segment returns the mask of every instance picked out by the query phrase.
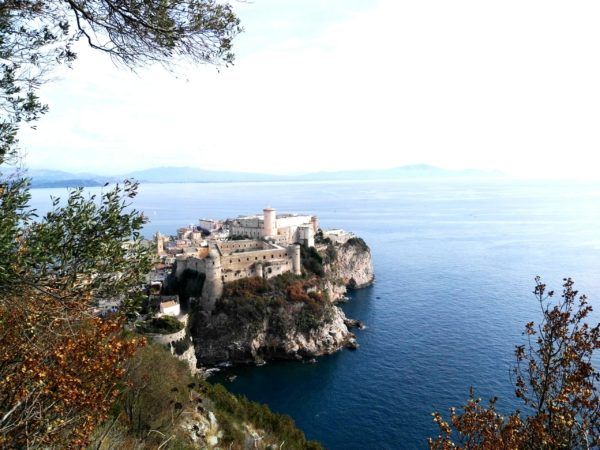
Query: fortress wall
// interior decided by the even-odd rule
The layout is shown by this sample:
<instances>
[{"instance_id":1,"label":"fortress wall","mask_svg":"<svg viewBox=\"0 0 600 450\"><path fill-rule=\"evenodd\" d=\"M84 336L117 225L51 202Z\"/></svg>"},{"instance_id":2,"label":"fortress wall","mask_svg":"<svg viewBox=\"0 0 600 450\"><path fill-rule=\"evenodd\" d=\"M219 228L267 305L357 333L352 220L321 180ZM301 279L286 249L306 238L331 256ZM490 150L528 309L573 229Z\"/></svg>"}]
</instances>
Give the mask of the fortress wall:
<instances>
[{"instance_id":1,"label":"fortress wall","mask_svg":"<svg viewBox=\"0 0 600 450\"><path fill-rule=\"evenodd\" d=\"M210 260L207 258L189 257L185 259L178 258L176 262L177 266L175 275L179 278L185 269L189 269L194 270L200 273L206 273L207 268L207 264Z\"/></svg>"},{"instance_id":2,"label":"fortress wall","mask_svg":"<svg viewBox=\"0 0 600 450\"><path fill-rule=\"evenodd\" d=\"M223 271L223 282L229 282L234 281L240 279L254 277L259 275L254 266L250 267L247 267L243 269L232 271Z\"/></svg>"},{"instance_id":3,"label":"fortress wall","mask_svg":"<svg viewBox=\"0 0 600 450\"><path fill-rule=\"evenodd\" d=\"M166 345L184 338L186 335L186 326L179 331L171 334L149 334L149 337L155 342Z\"/></svg>"},{"instance_id":4,"label":"fortress wall","mask_svg":"<svg viewBox=\"0 0 600 450\"><path fill-rule=\"evenodd\" d=\"M223 282L229 282L245 278L261 276L268 279L289 272L293 271L293 267L291 258L287 258L287 259L266 263L263 267L262 273L256 264L252 263L252 266L241 266L235 269L229 269L223 272Z\"/></svg>"},{"instance_id":5,"label":"fortress wall","mask_svg":"<svg viewBox=\"0 0 600 450\"><path fill-rule=\"evenodd\" d=\"M231 253L237 250L241 250L246 251L264 249L268 245L263 242L255 240L251 240L246 240L221 242L217 244L219 249L223 255L226 254Z\"/></svg>"},{"instance_id":6,"label":"fortress wall","mask_svg":"<svg viewBox=\"0 0 600 450\"><path fill-rule=\"evenodd\" d=\"M230 228L230 236L249 236L253 237L258 238L262 237L262 227L251 227L251 228L232 225Z\"/></svg>"},{"instance_id":7,"label":"fortress wall","mask_svg":"<svg viewBox=\"0 0 600 450\"><path fill-rule=\"evenodd\" d=\"M223 270L242 270L258 262L268 263L273 260L281 259L285 259L289 257L287 249L271 249L267 250L260 250L222 256L221 258L221 262Z\"/></svg>"},{"instance_id":8,"label":"fortress wall","mask_svg":"<svg viewBox=\"0 0 600 450\"><path fill-rule=\"evenodd\" d=\"M268 266L265 266L263 270L264 272L264 277L268 279L285 273L293 271L292 263L291 259L287 259L279 263L274 263Z\"/></svg>"}]
</instances>

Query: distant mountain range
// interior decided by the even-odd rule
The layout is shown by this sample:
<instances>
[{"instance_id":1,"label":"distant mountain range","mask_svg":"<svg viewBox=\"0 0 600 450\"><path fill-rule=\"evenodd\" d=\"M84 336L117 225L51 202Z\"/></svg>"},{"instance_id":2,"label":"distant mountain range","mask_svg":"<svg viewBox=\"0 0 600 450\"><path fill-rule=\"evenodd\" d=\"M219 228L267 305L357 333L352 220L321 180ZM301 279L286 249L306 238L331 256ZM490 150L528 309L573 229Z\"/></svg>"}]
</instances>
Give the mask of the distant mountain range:
<instances>
[{"instance_id":1,"label":"distant mountain range","mask_svg":"<svg viewBox=\"0 0 600 450\"><path fill-rule=\"evenodd\" d=\"M283 175L205 170L191 167L160 167L126 173L118 176L105 176L88 173L72 173L55 170L29 170L28 175L32 180L32 187L37 188L57 187L98 186L119 181L128 178L133 178L143 183L196 183L219 182L262 182L285 181L330 181L353 180L384 180L414 178L479 177L497 177L503 175L498 171L465 170L449 170L425 164L404 166L388 169L318 172L296 175Z\"/></svg>"}]
</instances>

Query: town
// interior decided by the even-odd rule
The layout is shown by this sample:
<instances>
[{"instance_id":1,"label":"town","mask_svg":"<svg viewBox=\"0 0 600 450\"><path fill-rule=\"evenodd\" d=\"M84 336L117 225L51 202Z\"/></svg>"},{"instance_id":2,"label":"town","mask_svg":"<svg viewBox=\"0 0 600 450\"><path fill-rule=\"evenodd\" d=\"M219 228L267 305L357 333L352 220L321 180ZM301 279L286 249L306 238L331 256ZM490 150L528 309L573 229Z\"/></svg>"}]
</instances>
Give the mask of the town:
<instances>
[{"instance_id":1,"label":"town","mask_svg":"<svg viewBox=\"0 0 600 450\"><path fill-rule=\"evenodd\" d=\"M200 219L197 225L191 225L178 229L176 236L166 236L159 233L155 235L156 249L159 261L148 276L148 281L150 292L158 295L163 292L168 276L180 277L187 269L205 275L201 296L204 301L214 302L222 295L224 283L250 277L271 278L284 273L291 272L297 275L301 274L300 246L314 247L317 234L334 242L342 243L353 237L353 234L340 229L320 231L318 218L314 215L278 214L275 209L268 207L260 214L222 220L208 219ZM160 297L160 314L175 316L180 315L180 307L177 296L164 296Z\"/></svg>"}]
</instances>

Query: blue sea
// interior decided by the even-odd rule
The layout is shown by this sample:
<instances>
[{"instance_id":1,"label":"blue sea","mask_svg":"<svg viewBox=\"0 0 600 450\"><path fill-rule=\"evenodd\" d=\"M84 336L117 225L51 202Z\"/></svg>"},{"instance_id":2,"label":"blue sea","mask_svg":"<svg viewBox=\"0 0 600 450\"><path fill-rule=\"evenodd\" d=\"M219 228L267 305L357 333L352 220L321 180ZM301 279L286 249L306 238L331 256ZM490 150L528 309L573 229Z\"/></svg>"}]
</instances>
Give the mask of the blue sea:
<instances>
[{"instance_id":1,"label":"blue sea","mask_svg":"<svg viewBox=\"0 0 600 450\"><path fill-rule=\"evenodd\" d=\"M317 364L275 363L232 370L238 376L232 383L218 377L230 390L269 405L274 411L290 414L309 438L318 440L330 449L426 449L428 437L438 432L430 417L433 411L447 412L449 407L463 405L471 385L483 399L498 396L498 408L507 413L521 405L515 400L510 375L514 346L524 341L521 333L524 323L540 319L540 309L532 294L536 274L553 289L560 290L563 277L574 277L578 290L587 294L596 310L592 318L596 323L600 317L600 183L536 182L497 180L454 179L393 181L288 183L143 184L134 205L151 219L144 232L172 234L178 227L196 222L198 218L222 218L258 212L268 205L282 211L317 214L324 228L340 227L362 236L372 249L376 279L374 286L351 293L351 300L342 307L348 316L365 322L366 329L356 331L360 349L319 358ZM65 194L63 189L35 189L31 204L43 211L49 207L49 195Z\"/></svg>"}]
</instances>

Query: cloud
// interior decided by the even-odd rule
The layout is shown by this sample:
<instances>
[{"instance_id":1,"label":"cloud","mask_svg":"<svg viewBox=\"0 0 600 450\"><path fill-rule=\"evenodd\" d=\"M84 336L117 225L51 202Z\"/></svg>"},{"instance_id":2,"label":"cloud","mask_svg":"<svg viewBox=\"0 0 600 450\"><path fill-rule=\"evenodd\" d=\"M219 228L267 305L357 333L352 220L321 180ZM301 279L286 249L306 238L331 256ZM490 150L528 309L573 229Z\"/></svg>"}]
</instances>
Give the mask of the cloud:
<instances>
[{"instance_id":1,"label":"cloud","mask_svg":"<svg viewBox=\"0 0 600 450\"><path fill-rule=\"evenodd\" d=\"M116 69L102 56L85 50L75 69L45 89L52 111L39 123L39 129L22 136L33 166L112 172L162 165L190 165L204 168L270 172L290 172L391 166L424 162L450 168L470 167L501 170L517 175L572 175L595 176L594 159L599 145L600 63L597 57L600 31L596 25L600 5L590 1L567 5L551 1L509 1L495 4L475 1L432 1L416 2L383 0L364 8L352 8L336 15L334 10L319 10L316 2L291 2L287 9L268 2L244 5L241 13L249 16L246 35L241 37L242 54L235 66L218 72L212 67L183 68L179 79L158 68L142 70L138 75ZM329 18L303 31L303 25L311 16L310 7L317 16ZM256 11L270 11L263 19Z\"/></svg>"}]
</instances>

